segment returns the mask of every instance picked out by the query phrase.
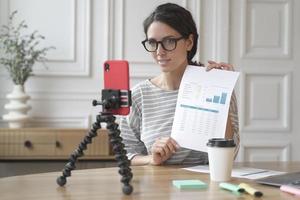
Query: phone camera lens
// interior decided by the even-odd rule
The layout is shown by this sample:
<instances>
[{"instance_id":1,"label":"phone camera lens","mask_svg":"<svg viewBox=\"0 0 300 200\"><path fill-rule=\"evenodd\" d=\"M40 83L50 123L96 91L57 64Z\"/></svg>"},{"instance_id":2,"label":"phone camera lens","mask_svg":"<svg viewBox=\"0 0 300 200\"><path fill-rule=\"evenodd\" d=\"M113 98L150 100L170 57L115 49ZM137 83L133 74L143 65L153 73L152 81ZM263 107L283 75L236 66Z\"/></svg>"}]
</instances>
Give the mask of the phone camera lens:
<instances>
[{"instance_id":1,"label":"phone camera lens","mask_svg":"<svg viewBox=\"0 0 300 200\"><path fill-rule=\"evenodd\" d=\"M104 67L105 71L109 71L110 69L110 67L108 63L105 63Z\"/></svg>"}]
</instances>

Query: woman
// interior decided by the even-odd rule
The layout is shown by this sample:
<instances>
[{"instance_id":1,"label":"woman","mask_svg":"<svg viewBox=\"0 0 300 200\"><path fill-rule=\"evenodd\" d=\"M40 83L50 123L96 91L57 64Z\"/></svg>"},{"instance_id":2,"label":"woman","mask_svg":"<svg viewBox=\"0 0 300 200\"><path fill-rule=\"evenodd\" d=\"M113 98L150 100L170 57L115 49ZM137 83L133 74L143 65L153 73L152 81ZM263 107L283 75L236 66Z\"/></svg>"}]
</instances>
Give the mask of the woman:
<instances>
[{"instance_id":1,"label":"woman","mask_svg":"<svg viewBox=\"0 0 300 200\"><path fill-rule=\"evenodd\" d=\"M170 137L175 110L179 86L184 72L187 65L195 65L202 66L204 65L191 61L197 50L198 33L193 19L191 13L184 8L172 3L167 3L157 7L144 22L144 30L146 38L142 43L145 48L152 56L161 69L161 74L151 79L141 82L132 89L132 104L131 113L127 116L121 119L120 123L121 135L130 160L132 165L144 165L149 164L153 165L170 164L207 164L208 160L207 153L181 148L174 139ZM236 152L237 154L239 143L237 107L235 95L233 95L231 100L226 130L226 138L233 138L237 144ZM210 61L207 70L214 68L226 70L233 70L232 65Z\"/></svg>"}]
</instances>

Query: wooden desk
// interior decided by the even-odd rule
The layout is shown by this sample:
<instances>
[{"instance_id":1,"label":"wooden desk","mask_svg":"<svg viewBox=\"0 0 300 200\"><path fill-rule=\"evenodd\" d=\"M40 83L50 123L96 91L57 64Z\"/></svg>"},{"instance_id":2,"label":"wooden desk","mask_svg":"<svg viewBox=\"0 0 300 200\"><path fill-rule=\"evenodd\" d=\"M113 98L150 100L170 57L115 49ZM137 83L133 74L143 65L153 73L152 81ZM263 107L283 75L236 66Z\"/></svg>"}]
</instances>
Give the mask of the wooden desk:
<instances>
[{"instance_id":1,"label":"wooden desk","mask_svg":"<svg viewBox=\"0 0 300 200\"><path fill-rule=\"evenodd\" d=\"M123 199L139 199L164 200L169 199L176 200L211 199L209 200L236 199L266 199L264 200L298 199L292 195L281 192L278 188L256 184L248 180L244 180L233 178L231 182L237 184L241 182L249 182L252 186L261 190L265 195L261 198L254 198L253 196L245 194L238 196L228 191L219 189L218 183L210 182L208 174L197 173L183 170L175 166L141 166L137 167L132 167L134 176L132 183L135 191L129 196L123 195L121 191L122 184L119 182L120 178L117 168L105 168L73 171L72 177L69 177L67 184L63 187L56 186L56 178L62 173L58 172L32 175L19 176L0 179L0 199L3 200L54 200L64 199L97 200L102 199L106 200ZM199 179L208 183L209 187L207 189L195 190L180 190L172 186L173 179ZM286 171L292 172L300 169L300 162L290 163L276 163L245 163L239 165L259 168L263 168Z\"/></svg>"}]
</instances>

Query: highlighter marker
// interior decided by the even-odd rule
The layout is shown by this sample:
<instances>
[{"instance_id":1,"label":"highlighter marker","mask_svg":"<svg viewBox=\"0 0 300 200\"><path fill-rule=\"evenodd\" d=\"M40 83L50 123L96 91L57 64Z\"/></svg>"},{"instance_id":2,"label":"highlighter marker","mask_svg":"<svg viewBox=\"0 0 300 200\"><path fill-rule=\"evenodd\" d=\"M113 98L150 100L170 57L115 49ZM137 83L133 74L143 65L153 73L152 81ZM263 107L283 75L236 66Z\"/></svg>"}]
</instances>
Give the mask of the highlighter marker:
<instances>
[{"instance_id":1,"label":"highlighter marker","mask_svg":"<svg viewBox=\"0 0 300 200\"><path fill-rule=\"evenodd\" d=\"M280 188L280 190L285 192L300 196L300 189L297 188L289 185L282 185Z\"/></svg>"},{"instance_id":2,"label":"highlighter marker","mask_svg":"<svg viewBox=\"0 0 300 200\"><path fill-rule=\"evenodd\" d=\"M263 194L262 192L257 190L257 189L251 187L247 184L246 183L242 183L238 185L240 186L238 187L244 188L246 192L256 197L260 197L264 195Z\"/></svg>"},{"instance_id":3,"label":"highlighter marker","mask_svg":"<svg viewBox=\"0 0 300 200\"><path fill-rule=\"evenodd\" d=\"M219 186L221 188L234 192L245 192L245 189L240 187L237 185L232 184L223 182L224 183L220 183Z\"/></svg>"}]
</instances>

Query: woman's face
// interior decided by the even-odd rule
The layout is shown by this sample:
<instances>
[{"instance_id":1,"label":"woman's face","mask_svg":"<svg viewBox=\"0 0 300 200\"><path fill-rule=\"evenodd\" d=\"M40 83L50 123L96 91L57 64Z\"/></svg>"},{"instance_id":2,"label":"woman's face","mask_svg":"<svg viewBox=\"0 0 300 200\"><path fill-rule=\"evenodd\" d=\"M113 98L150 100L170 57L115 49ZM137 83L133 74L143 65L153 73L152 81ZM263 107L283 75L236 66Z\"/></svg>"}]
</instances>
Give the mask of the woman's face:
<instances>
[{"instance_id":1,"label":"woman's face","mask_svg":"<svg viewBox=\"0 0 300 200\"><path fill-rule=\"evenodd\" d=\"M158 44L158 47L156 51L151 53L154 59L160 66L163 72L170 72L178 70L185 68L188 63L187 58L187 52L191 50L193 45L193 42L192 35L187 39L181 39L177 41L177 45L175 49L171 51L168 51L163 48L161 44ZM147 36L148 40L158 41L162 41L163 39L170 38L174 38L176 39L182 37L182 35L174 29L168 25L164 23L156 21L149 26L147 33Z\"/></svg>"}]
</instances>

